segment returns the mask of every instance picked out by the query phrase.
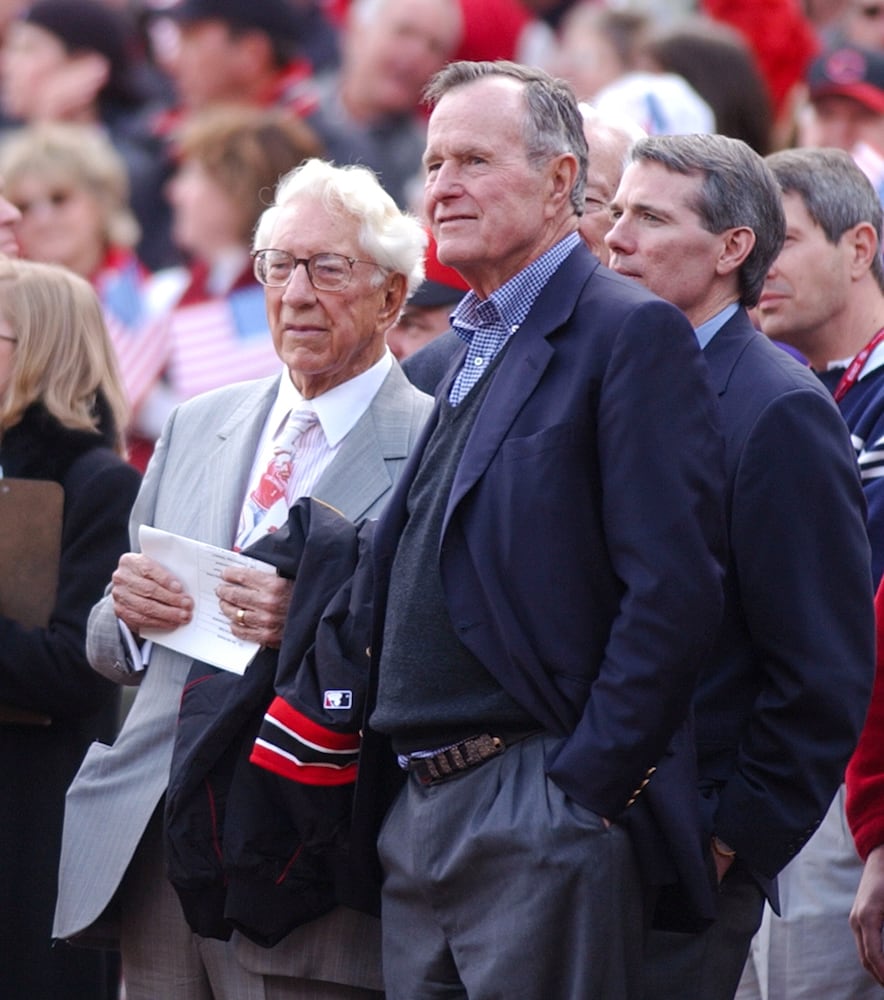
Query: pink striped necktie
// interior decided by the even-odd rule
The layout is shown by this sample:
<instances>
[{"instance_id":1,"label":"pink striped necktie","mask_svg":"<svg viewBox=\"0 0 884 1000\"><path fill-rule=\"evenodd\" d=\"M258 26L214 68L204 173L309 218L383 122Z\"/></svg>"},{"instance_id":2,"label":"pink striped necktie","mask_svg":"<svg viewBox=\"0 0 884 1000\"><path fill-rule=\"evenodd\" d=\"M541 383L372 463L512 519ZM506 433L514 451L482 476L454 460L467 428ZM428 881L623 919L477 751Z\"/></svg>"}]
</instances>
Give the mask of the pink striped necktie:
<instances>
[{"instance_id":1,"label":"pink striped necktie","mask_svg":"<svg viewBox=\"0 0 884 1000\"><path fill-rule=\"evenodd\" d=\"M275 531L286 521L288 514L287 488L294 468L296 445L301 437L317 420L316 412L303 400L289 415L285 424L273 442L273 450L257 484L249 493L243 507L234 547L238 552L262 535Z\"/></svg>"}]
</instances>

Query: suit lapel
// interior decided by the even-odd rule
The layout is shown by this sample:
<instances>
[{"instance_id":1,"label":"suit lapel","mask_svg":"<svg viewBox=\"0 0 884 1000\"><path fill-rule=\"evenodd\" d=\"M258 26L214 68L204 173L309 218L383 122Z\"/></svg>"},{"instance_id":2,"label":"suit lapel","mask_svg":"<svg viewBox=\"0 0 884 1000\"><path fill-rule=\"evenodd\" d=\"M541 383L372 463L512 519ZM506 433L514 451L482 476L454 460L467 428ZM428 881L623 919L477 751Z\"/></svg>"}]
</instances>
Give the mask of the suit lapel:
<instances>
[{"instance_id":1,"label":"suit lapel","mask_svg":"<svg viewBox=\"0 0 884 1000\"><path fill-rule=\"evenodd\" d=\"M536 300L522 325L512 337L496 370L492 375L493 380L467 443L454 480L445 519L446 525L456 505L484 473L519 412L536 387L554 353L547 336L567 322L583 286L599 263L581 243L558 269Z\"/></svg>"},{"instance_id":2,"label":"suit lapel","mask_svg":"<svg viewBox=\"0 0 884 1000\"><path fill-rule=\"evenodd\" d=\"M745 310L741 307L721 328L702 351L709 370L711 382L716 393L720 396L724 394L736 364L742 353L755 337L760 335L754 328Z\"/></svg>"},{"instance_id":3,"label":"suit lapel","mask_svg":"<svg viewBox=\"0 0 884 1000\"><path fill-rule=\"evenodd\" d=\"M366 411L343 440L338 453L317 484L314 495L340 510L352 521L360 521L393 484L387 460L404 459L407 455L413 424L414 390L398 366L394 365Z\"/></svg>"},{"instance_id":4,"label":"suit lapel","mask_svg":"<svg viewBox=\"0 0 884 1000\"><path fill-rule=\"evenodd\" d=\"M197 517L207 525L214 543L228 547L232 544L237 528L248 483L249 476L265 421L276 397L279 379L268 379L265 391L259 396L250 391L225 415L216 433L207 443L205 467L209 471L207 487L204 491L205 507L196 511Z\"/></svg>"}]
</instances>

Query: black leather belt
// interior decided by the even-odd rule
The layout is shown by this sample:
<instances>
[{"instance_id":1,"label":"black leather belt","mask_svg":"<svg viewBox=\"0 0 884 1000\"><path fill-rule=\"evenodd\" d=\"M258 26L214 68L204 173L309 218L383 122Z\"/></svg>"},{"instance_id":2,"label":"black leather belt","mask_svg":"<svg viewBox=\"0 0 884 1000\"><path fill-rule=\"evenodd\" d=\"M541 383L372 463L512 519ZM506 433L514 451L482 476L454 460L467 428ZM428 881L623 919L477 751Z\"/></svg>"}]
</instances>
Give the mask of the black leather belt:
<instances>
[{"instance_id":1,"label":"black leather belt","mask_svg":"<svg viewBox=\"0 0 884 1000\"><path fill-rule=\"evenodd\" d=\"M398 761L401 768L414 775L421 784L430 785L479 766L488 760L502 753L509 746L539 732L538 728L517 733L500 736L483 733L427 753L422 752L400 755Z\"/></svg>"}]
</instances>

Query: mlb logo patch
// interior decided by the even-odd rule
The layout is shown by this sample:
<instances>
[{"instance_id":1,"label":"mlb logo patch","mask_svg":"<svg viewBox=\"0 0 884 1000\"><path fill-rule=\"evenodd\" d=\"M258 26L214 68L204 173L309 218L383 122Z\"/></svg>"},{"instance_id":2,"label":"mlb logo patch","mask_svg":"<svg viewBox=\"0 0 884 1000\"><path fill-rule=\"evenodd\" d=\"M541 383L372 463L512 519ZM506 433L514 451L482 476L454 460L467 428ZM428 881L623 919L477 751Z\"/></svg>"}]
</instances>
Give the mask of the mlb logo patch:
<instances>
[{"instance_id":1,"label":"mlb logo patch","mask_svg":"<svg viewBox=\"0 0 884 1000\"><path fill-rule=\"evenodd\" d=\"M323 701L323 707L326 709L350 709L352 706L352 692L349 690L328 690L324 692Z\"/></svg>"}]
</instances>

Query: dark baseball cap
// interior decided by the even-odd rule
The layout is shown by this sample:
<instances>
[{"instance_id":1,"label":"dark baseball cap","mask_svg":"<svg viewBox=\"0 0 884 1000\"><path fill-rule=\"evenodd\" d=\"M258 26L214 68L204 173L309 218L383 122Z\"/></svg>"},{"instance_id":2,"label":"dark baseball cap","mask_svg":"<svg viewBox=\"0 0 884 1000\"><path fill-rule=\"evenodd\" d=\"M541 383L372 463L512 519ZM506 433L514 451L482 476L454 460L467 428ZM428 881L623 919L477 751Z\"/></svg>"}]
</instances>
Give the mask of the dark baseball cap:
<instances>
[{"instance_id":1,"label":"dark baseball cap","mask_svg":"<svg viewBox=\"0 0 884 1000\"><path fill-rule=\"evenodd\" d=\"M222 21L235 28L259 30L275 38L296 39L298 35L298 24L293 10L285 0L181 0L158 13L182 24L189 24L201 21L214 20Z\"/></svg>"},{"instance_id":2,"label":"dark baseball cap","mask_svg":"<svg viewBox=\"0 0 884 1000\"><path fill-rule=\"evenodd\" d=\"M40 28L56 37L68 53L95 52L108 59L110 79L101 90L102 96L127 100L135 97L130 70L130 54L134 44L134 29L127 17L99 0L37 0L22 12L20 21Z\"/></svg>"},{"instance_id":3,"label":"dark baseball cap","mask_svg":"<svg viewBox=\"0 0 884 1000\"><path fill-rule=\"evenodd\" d=\"M807 72L807 81L810 101L830 96L840 96L851 98L876 114L884 114L884 54L849 45L842 45L824 52L814 59Z\"/></svg>"}]
</instances>

